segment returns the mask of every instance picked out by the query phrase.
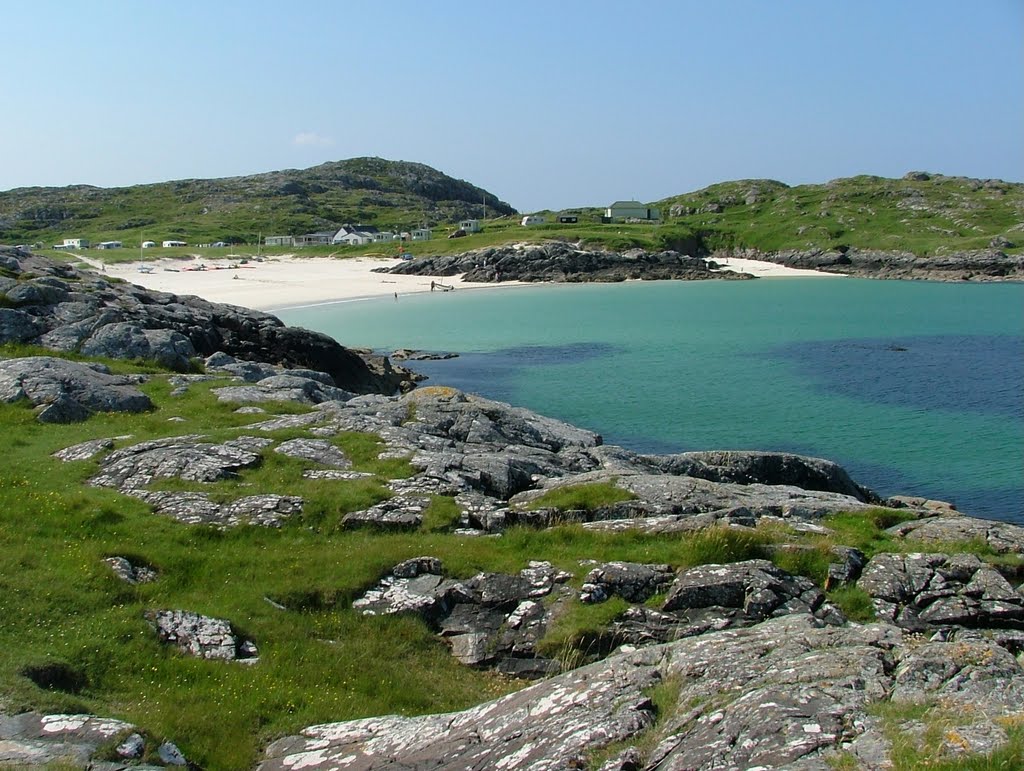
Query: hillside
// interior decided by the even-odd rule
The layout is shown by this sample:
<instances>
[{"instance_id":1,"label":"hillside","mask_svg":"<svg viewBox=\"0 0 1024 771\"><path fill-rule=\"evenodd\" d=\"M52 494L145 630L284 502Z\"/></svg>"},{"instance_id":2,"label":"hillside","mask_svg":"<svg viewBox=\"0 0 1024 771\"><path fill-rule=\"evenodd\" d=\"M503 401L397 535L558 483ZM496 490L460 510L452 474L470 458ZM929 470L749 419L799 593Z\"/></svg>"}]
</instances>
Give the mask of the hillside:
<instances>
[{"instance_id":1,"label":"hillside","mask_svg":"<svg viewBox=\"0 0 1024 771\"><path fill-rule=\"evenodd\" d=\"M686 226L704 234L710 248L749 248L766 251L850 248L910 252L922 256L991 247L1008 248L1006 241L1019 244L1024 240L1024 184L913 172L899 179L860 176L791 187L775 180L742 180L722 183L659 201L667 222Z\"/></svg>"},{"instance_id":2,"label":"hillside","mask_svg":"<svg viewBox=\"0 0 1024 771\"><path fill-rule=\"evenodd\" d=\"M348 222L403 228L454 222L462 218L482 216L485 201L489 214L508 215L515 210L487 191L422 164L373 158L357 158L326 163L305 170L285 170L247 176L205 180L193 179L109 189L83 185L55 188L32 187L0 192L0 243L52 243L63 237L84 237L93 241L118 240L137 246L141 240L181 239L190 243L210 242L255 243L260 234L295 234L333 228Z\"/></svg>"}]
</instances>

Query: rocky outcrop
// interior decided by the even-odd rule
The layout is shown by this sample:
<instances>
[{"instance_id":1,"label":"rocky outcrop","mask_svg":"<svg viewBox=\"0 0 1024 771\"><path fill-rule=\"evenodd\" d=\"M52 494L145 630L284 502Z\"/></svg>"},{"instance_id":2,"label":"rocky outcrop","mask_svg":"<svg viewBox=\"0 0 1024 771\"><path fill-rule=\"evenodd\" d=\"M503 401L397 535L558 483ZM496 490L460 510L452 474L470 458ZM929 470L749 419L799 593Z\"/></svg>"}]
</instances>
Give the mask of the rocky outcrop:
<instances>
[{"instance_id":1,"label":"rocky outcrop","mask_svg":"<svg viewBox=\"0 0 1024 771\"><path fill-rule=\"evenodd\" d=\"M259 771L279 771L299 767L308 769L463 768L545 769L588 768L596 752L618 742L633 743L648 730L655 732L637 767L667 769L753 768L776 769L826 768L841 762L864 767L887 767L893 760L886 722L870 711L875 704L941 703L957 732L970 751L1000 743L999 717L1015 713L1024 694L1024 671L1011 653L984 640L914 644L896 627L886 625L822 627L808 615L791 615L746 628L712 633L614 656L462 712L409 718L390 716L315 726L270 744ZM649 693L658 684L671 689L674 699L657 711Z\"/></svg>"},{"instance_id":2,"label":"rocky outcrop","mask_svg":"<svg viewBox=\"0 0 1024 771\"><path fill-rule=\"evenodd\" d=\"M5 271L0 288L0 343L13 342L34 344L58 351L122 359L149 358L178 371L189 371L192 359L222 352L239 360L324 372L331 379L328 385L356 393L391 393L413 386L412 374L376 360L372 368L364 358L321 333L287 326L272 315L229 305L211 303L194 296L180 296L148 290L9 247L0 247L0 261Z\"/></svg>"},{"instance_id":3,"label":"rocky outcrop","mask_svg":"<svg viewBox=\"0 0 1024 771\"><path fill-rule=\"evenodd\" d=\"M541 244L520 244L482 249L455 255L421 257L379 272L433 276L448 276L461 275L465 281L490 283L503 281L612 282L635 279L652 280L678 279L688 280L752 278L747 274L718 272L702 258L673 251L649 252L638 249L619 252L589 250L564 242L557 241Z\"/></svg>"},{"instance_id":4,"label":"rocky outcrop","mask_svg":"<svg viewBox=\"0 0 1024 771\"><path fill-rule=\"evenodd\" d=\"M564 595L559 586L572 576L555 570L548 562L533 562L517 575L482 573L462 581L443 578L442 561L431 557L419 557L400 563L375 587L353 602L353 608L368 616L410 612L420 615L441 635L459 661L470 666L489 666L509 675L532 678L553 674L561 669L558 662L538 655L536 645L543 636L552 614L543 601L557 591Z\"/></svg>"},{"instance_id":5,"label":"rocky outcrop","mask_svg":"<svg viewBox=\"0 0 1024 771\"><path fill-rule=\"evenodd\" d=\"M0 401L11 403L25 399L37 408L36 414L38 421L50 423L66 423L83 421L96 412L143 412L154 408L150 398L137 388L140 378L132 376L114 376L101 364L85 364L52 357L28 357L0 361Z\"/></svg>"},{"instance_id":6,"label":"rocky outcrop","mask_svg":"<svg viewBox=\"0 0 1024 771\"><path fill-rule=\"evenodd\" d=\"M204 616L193 612L177 610L161 610L148 613L148 619L155 629L160 641L177 647L182 653L204 659L253 663L258 660L258 650L253 642L241 639L235 632L228 621Z\"/></svg>"},{"instance_id":7,"label":"rocky outcrop","mask_svg":"<svg viewBox=\"0 0 1024 771\"><path fill-rule=\"evenodd\" d=\"M763 260L795 268L813 269L861 277L887 279L920 279L938 281L1024 281L1024 255L1008 255L998 248L922 256L907 252L895 252L844 248L840 250L822 250L766 252L755 249L737 249L725 250L711 254L714 260L741 258Z\"/></svg>"},{"instance_id":8,"label":"rocky outcrop","mask_svg":"<svg viewBox=\"0 0 1024 771\"><path fill-rule=\"evenodd\" d=\"M888 532L895 536L923 543L940 545L964 541L977 540L982 542L996 553L1024 555L1024 527L1007 523L962 516L942 516L901 523L890 528Z\"/></svg>"},{"instance_id":9,"label":"rocky outcrop","mask_svg":"<svg viewBox=\"0 0 1024 771\"><path fill-rule=\"evenodd\" d=\"M884 553L875 556L869 561L857 583L858 587L872 596L876 616L910 630L918 631L943 627L1000 628L1024 629L1024 595L1010 584L1000 573L972 554L895 554Z\"/></svg>"},{"instance_id":10,"label":"rocky outcrop","mask_svg":"<svg viewBox=\"0 0 1024 771\"><path fill-rule=\"evenodd\" d=\"M133 725L123 721L83 714L58 714L44 715L34 712L25 712L17 715L0 714L0 766L16 768L32 767L119 768L128 767L142 771L161 768L157 766L140 765L139 761L150 748L166 765L187 766L186 758L173 743L167 741L153 747ZM97 755L112 744L114 760L109 760L105 763L98 762Z\"/></svg>"}]
</instances>

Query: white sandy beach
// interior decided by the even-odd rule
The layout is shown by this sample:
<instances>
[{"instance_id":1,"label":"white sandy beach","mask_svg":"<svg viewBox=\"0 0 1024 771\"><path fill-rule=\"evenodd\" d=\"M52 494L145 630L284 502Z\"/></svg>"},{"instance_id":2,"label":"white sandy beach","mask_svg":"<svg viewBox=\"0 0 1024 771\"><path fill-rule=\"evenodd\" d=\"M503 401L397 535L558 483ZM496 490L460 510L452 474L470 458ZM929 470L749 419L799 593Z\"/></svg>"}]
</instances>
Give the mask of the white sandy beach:
<instances>
[{"instance_id":1,"label":"white sandy beach","mask_svg":"<svg viewBox=\"0 0 1024 771\"><path fill-rule=\"evenodd\" d=\"M237 260L163 259L143 264L151 272L140 272L141 262L107 266L105 273L148 288L183 295L196 295L208 300L266 311L318 304L430 292L432 281L459 289L476 288L494 288L522 285L522 282L483 283L465 282L459 277L410 276L374 273L373 268L390 267L400 263L396 258L355 257L343 259L285 256L266 258L243 265ZM723 269L750 273L759 277L814 276L834 275L815 271L794 269L756 260L729 259ZM203 264L206 270L196 270Z\"/></svg>"}]
</instances>

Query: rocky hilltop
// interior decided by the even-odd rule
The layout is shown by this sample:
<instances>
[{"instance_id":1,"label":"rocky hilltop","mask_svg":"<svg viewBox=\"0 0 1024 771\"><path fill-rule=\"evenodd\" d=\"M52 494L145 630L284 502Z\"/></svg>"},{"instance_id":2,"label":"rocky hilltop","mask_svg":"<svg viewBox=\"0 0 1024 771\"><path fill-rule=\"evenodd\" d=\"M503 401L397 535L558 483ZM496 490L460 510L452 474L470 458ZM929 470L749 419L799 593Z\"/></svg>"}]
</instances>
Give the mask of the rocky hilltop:
<instances>
[{"instance_id":1,"label":"rocky hilltop","mask_svg":"<svg viewBox=\"0 0 1024 771\"><path fill-rule=\"evenodd\" d=\"M900 497L881 499L830 461L789 454L723 451L648 456L605 444L598 434L516 407L438 386L396 395L395 381L312 333L285 328L266 315L142 290L7 250L0 325L8 342L165 361L180 372L114 376L99 365L48 356L18 356L0 361L0 400L31 406L38 421L74 424L77 438L38 463L82 474L81 501L102 500L105 512L89 521L95 538L122 522L109 500L141 512L133 522L181 528L185 553L155 552L144 537L123 553L107 547L74 551L76 564L95 552L104 572L77 589L97 593L95 613L129 605L127 616L108 615L95 625L128 653L144 629L143 661L43 660L28 654L0 696L0 764L92 768L203 765L204 737L222 716L202 715L187 736L158 736L146 725L114 717L133 697L131 671L156 672L163 657L262 675L300 644L305 667L341 653L344 638L280 641L291 626L344 618L351 636L368 635L377 619L412 618L454 666L504 675L505 693L465 709L412 716L382 713L339 722L323 711L315 725L261 737L260 770L281 769L761 769L889 768L962 760L1014 769L1024 760L1021 704L1024 700L1024 527L963 516L942 502ZM194 570L196 543L233 554L249 541L227 534L259 533L246 583L256 602L238 607ZM296 590L306 572L295 549L335 537L330 595L323 585ZM106 715L47 713L27 709L56 691L106 706ZM164 409L174 414L142 437L108 430L116 413L160 416ZM208 399L231 420L199 423L180 407L189 399ZM372 482L380 493L339 513L323 504ZM296 706L251 696L273 685L265 680L242 701L266 703L263 723ZM566 619L590 613L599 620L554 644ZM348 440L373 436L376 448L366 461ZM461 560L465 548L496 557L494 567ZM347 579L344 564L369 559L374 568ZM295 577L284 583L263 565L288 565ZM226 618L201 612L203 604L232 609ZM403 555L380 567L372 552ZM193 673L185 678L183 700L198 686ZM560 544L542 559L545 534ZM21 687L17 710L2 696ZM346 693L340 679L316 687ZM322 527L326 516L336 518L337 534ZM286 563L270 558L276 548L291 555ZM629 546L637 560L615 557ZM11 443L13 463L25 443ZM273 343L288 339L287 357Z\"/></svg>"}]
</instances>

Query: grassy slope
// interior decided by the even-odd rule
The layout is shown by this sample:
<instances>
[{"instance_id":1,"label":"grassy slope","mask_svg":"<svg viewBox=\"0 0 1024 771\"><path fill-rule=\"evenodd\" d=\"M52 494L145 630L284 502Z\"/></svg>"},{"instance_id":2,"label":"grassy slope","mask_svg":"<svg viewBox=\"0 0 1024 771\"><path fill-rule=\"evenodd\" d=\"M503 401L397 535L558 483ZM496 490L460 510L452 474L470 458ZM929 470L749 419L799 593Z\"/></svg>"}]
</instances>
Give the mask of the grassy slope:
<instances>
[{"instance_id":1,"label":"grassy slope","mask_svg":"<svg viewBox=\"0 0 1024 771\"><path fill-rule=\"evenodd\" d=\"M351 611L350 601L402 559L430 553L443 559L450 576L467 577L479 571L518 571L531 559L547 559L583 578L582 558L668 563L676 567L764 556L767 541L794 537L783 533L738 533L720 530L681 537L594 534L572 526L543 531L513 530L500 539L457 537L448 531L456 509L449 499L437 499L419 533L396 535L341 531L340 517L388 495L380 481L410 473L405 461L376 461L377 438L353 433L336 438L361 468L379 475L370 481L312 482L301 478L301 464L268 452L264 465L233 482L192 486L230 497L261 491L300 494L307 500L303 517L279 530L244 527L228 531L182 525L151 514L141 501L83 484L96 467L92 461L66 464L50 457L54 451L86 439L130 434L133 441L198 431L220 441L246 432L243 424L260 418L237 415L213 400L209 383L195 385L184 397L172 397L164 375L156 375L145 387L159 407L152 413L135 416L98 415L79 425L41 425L23 404L0 405L0 427L9 439L0 478L5 513L0 522L0 703L10 708L94 713L124 718L179 743L189 757L209 769L250 768L265 741L309 724L388 713L414 714L459 709L519 687L522 683L460 666L424 624L415 618L367 618ZM260 646L261 661L253 667L189 659L159 645L142 616L147 609L184 608L227 619ZM581 661L617 604L584 608L572 602L541 647L569 663ZM124 554L160 570L159 581L134 587L117 580L101 559ZM915 548L878 535L887 517L836 522L842 531L867 548ZM61 664L81 682L71 690L42 690L22 674L26 666ZM776 554L785 565L819 577L830 540L818 538L801 560ZM267 598L291 608L280 611ZM282 404L278 412L302 409Z\"/></svg>"},{"instance_id":2,"label":"grassy slope","mask_svg":"<svg viewBox=\"0 0 1024 771\"><path fill-rule=\"evenodd\" d=\"M510 208L485 191L421 165L362 158L298 170L218 180L187 180L109 190L84 186L65 188L26 188L0 193L0 242L52 244L64 237L79 236L95 241L121 239L128 248L120 252L92 252L104 260L137 259L140 241L179 238L193 244L226 240L255 245L258 235L298 234L351 222L374 224L386 229L408 229L425 224L435 227L435 241L410 245L416 254L448 253L526 240L565 239L608 248L675 248L693 253L694 248L747 247L770 251L850 246L865 249L901 250L923 255L987 247L994 235L1024 244L1024 184L940 176L896 179L862 176L792 187L766 179L726 182L657 202L666 220L650 224L600 224L600 209L577 209L581 221L573 226L556 224L550 211L547 224L524 228ZM485 197L491 217L484 232L451 242L445 238L460 218L481 216ZM304 254L396 253L395 245L303 249ZM195 246L184 251L148 250L147 257L197 253ZM237 253L239 249L201 251L209 259ZM269 249L270 254L294 250Z\"/></svg>"},{"instance_id":3,"label":"grassy slope","mask_svg":"<svg viewBox=\"0 0 1024 771\"><path fill-rule=\"evenodd\" d=\"M110 189L82 186L59 188L22 188L0 193L0 243L41 243L48 246L65 237L85 237L94 242L119 239L136 250L143 240L181 239L191 244L221 241L255 243L259 235L299 234L356 222L404 229L480 215L485 198L492 213L512 213L512 208L484 190L420 164L361 157L301 170L289 170L242 177L207 180L188 180Z\"/></svg>"}]
</instances>

